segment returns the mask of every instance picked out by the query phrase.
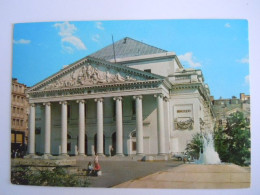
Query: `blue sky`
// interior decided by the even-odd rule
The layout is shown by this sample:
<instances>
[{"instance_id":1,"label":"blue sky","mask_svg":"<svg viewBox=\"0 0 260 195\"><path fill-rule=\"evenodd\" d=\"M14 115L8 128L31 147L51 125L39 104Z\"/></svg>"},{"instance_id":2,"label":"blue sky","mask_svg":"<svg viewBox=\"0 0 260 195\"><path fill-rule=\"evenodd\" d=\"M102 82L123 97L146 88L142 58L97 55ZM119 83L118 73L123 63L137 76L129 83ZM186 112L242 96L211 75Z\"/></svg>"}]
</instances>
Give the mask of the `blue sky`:
<instances>
[{"instance_id":1,"label":"blue sky","mask_svg":"<svg viewBox=\"0 0 260 195\"><path fill-rule=\"evenodd\" d=\"M23 23L14 25L13 42L13 77L18 78L18 81L27 85L31 86L39 82L49 76L59 71L64 65L68 65L112 43L111 35L113 35L115 41L119 40L125 37L129 37L166 50L175 52L181 61L184 67L202 69L204 75L205 81L209 85L212 95L216 98L229 98L234 95L238 97L240 93L244 93L249 94L249 61L248 38L248 24L246 20L136 20L134 21L96 21L74 22Z\"/></svg>"}]
</instances>

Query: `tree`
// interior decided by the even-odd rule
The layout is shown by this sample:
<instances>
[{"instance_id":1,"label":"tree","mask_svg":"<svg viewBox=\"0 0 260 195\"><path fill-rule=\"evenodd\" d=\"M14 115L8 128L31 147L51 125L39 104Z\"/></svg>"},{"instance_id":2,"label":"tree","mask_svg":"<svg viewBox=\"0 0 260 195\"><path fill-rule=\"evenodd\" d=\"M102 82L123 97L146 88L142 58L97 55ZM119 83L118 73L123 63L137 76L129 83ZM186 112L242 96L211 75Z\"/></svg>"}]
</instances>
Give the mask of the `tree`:
<instances>
[{"instance_id":1,"label":"tree","mask_svg":"<svg viewBox=\"0 0 260 195\"><path fill-rule=\"evenodd\" d=\"M237 112L232 114L227 118L227 124L225 128L221 127L216 131L215 132L215 145L217 152L218 152L222 162L228 162L240 165L247 165L250 160L250 147L251 143L250 138L250 128L249 123L244 116L245 115L241 112Z\"/></svg>"},{"instance_id":2,"label":"tree","mask_svg":"<svg viewBox=\"0 0 260 195\"><path fill-rule=\"evenodd\" d=\"M196 133L195 135L194 133L192 140L187 144L186 149L185 148L187 154L193 158L198 159L199 159L200 150L202 149L203 144L202 140L201 135L200 133Z\"/></svg>"}]
</instances>

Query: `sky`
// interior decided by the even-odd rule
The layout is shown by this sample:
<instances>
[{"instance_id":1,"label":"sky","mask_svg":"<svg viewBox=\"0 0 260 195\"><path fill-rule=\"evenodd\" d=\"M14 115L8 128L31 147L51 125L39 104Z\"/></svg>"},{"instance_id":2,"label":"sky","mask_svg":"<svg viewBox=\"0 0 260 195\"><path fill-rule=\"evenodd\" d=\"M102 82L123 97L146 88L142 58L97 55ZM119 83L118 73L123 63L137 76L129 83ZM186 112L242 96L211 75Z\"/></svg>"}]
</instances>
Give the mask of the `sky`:
<instances>
[{"instance_id":1,"label":"sky","mask_svg":"<svg viewBox=\"0 0 260 195\"><path fill-rule=\"evenodd\" d=\"M112 43L112 34L115 42L125 37L129 37L134 39L165 50L175 52L178 57L185 68L192 68L201 69L204 75L205 81L209 86L211 94L216 99L221 98L230 98L233 96L239 97L240 93L250 94L249 87L249 65L248 24L247 20L148 20L94 21L81 21L77 22L73 21L60 22L24 23L15 24L13 30L13 60L12 77L17 78L19 82L23 83L30 87L62 69L63 65L68 65L97 51Z\"/></svg>"}]
</instances>

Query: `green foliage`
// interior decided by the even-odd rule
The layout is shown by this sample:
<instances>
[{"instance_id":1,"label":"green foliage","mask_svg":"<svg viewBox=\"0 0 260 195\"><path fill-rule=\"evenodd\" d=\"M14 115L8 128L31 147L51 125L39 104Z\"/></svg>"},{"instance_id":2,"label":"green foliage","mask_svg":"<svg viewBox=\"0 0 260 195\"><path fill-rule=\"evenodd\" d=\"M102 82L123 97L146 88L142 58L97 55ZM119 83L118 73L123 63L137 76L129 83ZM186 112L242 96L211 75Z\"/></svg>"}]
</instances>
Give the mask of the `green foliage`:
<instances>
[{"instance_id":1,"label":"green foliage","mask_svg":"<svg viewBox=\"0 0 260 195\"><path fill-rule=\"evenodd\" d=\"M188 143L185 150L186 150L187 155L193 157L191 158L199 159L199 155L201 148L202 150L203 144L200 133L198 133L194 135L190 143Z\"/></svg>"},{"instance_id":2,"label":"green foliage","mask_svg":"<svg viewBox=\"0 0 260 195\"><path fill-rule=\"evenodd\" d=\"M52 186L73 187L87 187L89 184L87 179L83 180L84 179L80 178L74 174L69 175L71 174L66 173L65 169L60 167L57 167L52 170L44 169L46 170L33 170L28 167L18 167L20 168L15 168L11 173L11 182L14 184L28 185L47 186Z\"/></svg>"},{"instance_id":3,"label":"green foliage","mask_svg":"<svg viewBox=\"0 0 260 195\"><path fill-rule=\"evenodd\" d=\"M221 127L216 131L215 132L215 145L217 152L218 152L222 162L227 162L234 163L240 165L247 165L250 160L250 144L251 146L250 137L250 127L242 112L237 112L230 115L227 119L227 124L225 128Z\"/></svg>"}]
</instances>

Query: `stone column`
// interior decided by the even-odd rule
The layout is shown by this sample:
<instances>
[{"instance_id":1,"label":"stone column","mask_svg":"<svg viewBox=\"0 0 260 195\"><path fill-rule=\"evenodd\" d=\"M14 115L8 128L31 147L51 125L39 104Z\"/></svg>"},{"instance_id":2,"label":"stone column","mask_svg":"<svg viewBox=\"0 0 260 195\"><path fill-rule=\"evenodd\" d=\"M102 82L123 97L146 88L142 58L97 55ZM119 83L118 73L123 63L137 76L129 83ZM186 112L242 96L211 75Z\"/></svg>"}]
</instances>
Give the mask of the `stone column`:
<instances>
[{"instance_id":1,"label":"stone column","mask_svg":"<svg viewBox=\"0 0 260 195\"><path fill-rule=\"evenodd\" d=\"M97 150L97 155L104 155L103 148L103 143L104 145L103 140L103 98L99 98L94 100L97 102L97 148L96 152Z\"/></svg>"},{"instance_id":2,"label":"stone column","mask_svg":"<svg viewBox=\"0 0 260 195\"><path fill-rule=\"evenodd\" d=\"M143 155L143 121L142 104L142 96L133 96L133 97L136 101L136 133L137 149L137 155Z\"/></svg>"},{"instance_id":3,"label":"stone column","mask_svg":"<svg viewBox=\"0 0 260 195\"><path fill-rule=\"evenodd\" d=\"M29 155L33 155L31 156L35 155L35 104L30 104L30 119L29 134Z\"/></svg>"},{"instance_id":4,"label":"stone column","mask_svg":"<svg viewBox=\"0 0 260 195\"><path fill-rule=\"evenodd\" d=\"M79 126L78 143L78 147L79 155L84 156L85 154L85 100L78 100L77 103L79 103Z\"/></svg>"},{"instance_id":5,"label":"stone column","mask_svg":"<svg viewBox=\"0 0 260 195\"><path fill-rule=\"evenodd\" d=\"M161 94L156 95L154 96L157 97L157 120L158 138L158 154L160 155L164 155L165 153L165 132L164 121L164 117L163 100L163 95Z\"/></svg>"},{"instance_id":6,"label":"stone column","mask_svg":"<svg viewBox=\"0 0 260 195\"><path fill-rule=\"evenodd\" d=\"M170 115L170 103L169 98L165 97L164 100L166 104L166 107L167 111L166 109L167 117L167 128L168 136L165 137L168 137L168 153L171 153L172 149L171 151L171 144L170 146L171 140L170 142L171 138L171 124L170 120L171 122Z\"/></svg>"},{"instance_id":7,"label":"stone column","mask_svg":"<svg viewBox=\"0 0 260 195\"><path fill-rule=\"evenodd\" d=\"M116 155L121 156L123 155L123 129L122 112L122 97L114 97L116 98L112 98L116 101Z\"/></svg>"},{"instance_id":8,"label":"stone column","mask_svg":"<svg viewBox=\"0 0 260 195\"><path fill-rule=\"evenodd\" d=\"M51 105L49 102L47 103L42 104L45 105L45 143L44 154L44 158L49 156L52 154L50 154L51 138Z\"/></svg>"},{"instance_id":9,"label":"stone column","mask_svg":"<svg viewBox=\"0 0 260 195\"><path fill-rule=\"evenodd\" d=\"M67 156L67 102L65 101L61 102L60 101L61 107L61 155L63 156Z\"/></svg>"}]
</instances>

